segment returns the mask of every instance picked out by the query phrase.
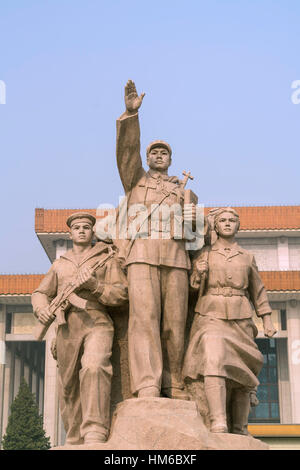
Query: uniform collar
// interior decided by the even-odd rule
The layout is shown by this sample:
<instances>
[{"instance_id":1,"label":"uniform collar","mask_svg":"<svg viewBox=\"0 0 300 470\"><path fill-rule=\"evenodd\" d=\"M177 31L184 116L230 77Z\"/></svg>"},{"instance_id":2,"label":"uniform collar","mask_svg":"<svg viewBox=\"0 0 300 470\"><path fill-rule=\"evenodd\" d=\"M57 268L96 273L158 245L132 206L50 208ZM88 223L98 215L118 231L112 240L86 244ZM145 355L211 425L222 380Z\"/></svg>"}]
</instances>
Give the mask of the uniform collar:
<instances>
[{"instance_id":1,"label":"uniform collar","mask_svg":"<svg viewBox=\"0 0 300 470\"><path fill-rule=\"evenodd\" d=\"M75 257L73 250L69 250L60 257L70 261L77 266L81 266L83 264L89 259L95 256L100 254L104 249L109 247L109 244L99 241L101 242L97 242L94 246L90 248L80 262L79 264Z\"/></svg>"},{"instance_id":2,"label":"uniform collar","mask_svg":"<svg viewBox=\"0 0 300 470\"><path fill-rule=\"evenodd\" d=\"M169 175L165 174L163 174L154 170L150 169L149 169L147 173L148 176L155 179L161 179L166 181L169 180Z\"/></svg>"},{"instance_id":3,"label":"uniform collar","mask_svg":"<svg viewBox=\"0 0 300 470\"><path fill-rule=\"evenodd\" d=\"M158 172L151 169L149 169L146 174L148 178L150 177L156 180L159 179L163 180L164 181L169 181L175 183L179 183L179 179L175 176L170 176L166 174L162 174Z\"/></svg>"},{"instance_id":4,"label":"uniform collar","mask_svg":"<svg viewBox=\"0 0 300 470\"><path fill-rule=\"evenodd\" d=\"M244 252L242 248L241 248L236 241L230 248L230 250L224 249L227 248L223 244L218 238L217 240L212 247L212 251L217 251L221 254L227 258L230 258L239 254L241 254Z\"/></svg>"}]
</instances>

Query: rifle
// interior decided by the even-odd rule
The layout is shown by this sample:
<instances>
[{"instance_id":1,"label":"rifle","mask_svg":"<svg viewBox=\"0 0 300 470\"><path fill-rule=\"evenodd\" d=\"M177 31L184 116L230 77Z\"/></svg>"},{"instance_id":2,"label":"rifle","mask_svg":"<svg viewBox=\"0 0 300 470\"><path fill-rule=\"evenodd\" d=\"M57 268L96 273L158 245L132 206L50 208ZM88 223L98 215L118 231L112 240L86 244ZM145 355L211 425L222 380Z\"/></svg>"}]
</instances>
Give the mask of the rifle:
<instances>
[{"instance_id":1,"label":"rifle","mask_svg":"<svg viewBox=\"0 0 300 470\"><path fill-rule=\"evenodd\" d=\"M63 311L66 304L67 300L69 300L71 304L83 310L86 308L88 300L83 299L76 295L76 290L81 286L77 278L66 285L62 292L53 299L49 306L50 313L53 315L53 319L49 320L49 321L46 325L39 321L34 330L34 335L37 341L42 341L48 329L57 316L56 313L61 308L58 324L60 325L65 323L64 315ZM95 273L100 267L104 266L107 261L114 256L115 252L113 248L109 247L105 247L104 251L108 250L108 254L103 260L99 260L90 266L92 269L92 273Z\"/></svg>"}]
</instances>

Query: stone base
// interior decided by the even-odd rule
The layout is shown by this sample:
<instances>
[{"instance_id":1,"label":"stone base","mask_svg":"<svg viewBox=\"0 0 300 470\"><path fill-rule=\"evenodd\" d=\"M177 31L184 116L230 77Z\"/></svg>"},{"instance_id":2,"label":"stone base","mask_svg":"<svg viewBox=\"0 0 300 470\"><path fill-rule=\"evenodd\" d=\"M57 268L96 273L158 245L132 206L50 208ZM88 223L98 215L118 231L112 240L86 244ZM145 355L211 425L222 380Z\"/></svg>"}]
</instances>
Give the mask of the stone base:
<instances>
[{"instance_id":1,"label":"stone base","mask_svg":"<svg viewBox=\"0 0 300 470\"><path fill-rule=\"evenodd\" d=\"M110 437L106 443L90 445L67 445L53 448L53 450L269 450L267 445L251 436L244 436L233 434L222 434L210 433L205 425L195 402L164 398L133 398L121 402L117 407L113 417Z\"/></svg>"}]
</instances>

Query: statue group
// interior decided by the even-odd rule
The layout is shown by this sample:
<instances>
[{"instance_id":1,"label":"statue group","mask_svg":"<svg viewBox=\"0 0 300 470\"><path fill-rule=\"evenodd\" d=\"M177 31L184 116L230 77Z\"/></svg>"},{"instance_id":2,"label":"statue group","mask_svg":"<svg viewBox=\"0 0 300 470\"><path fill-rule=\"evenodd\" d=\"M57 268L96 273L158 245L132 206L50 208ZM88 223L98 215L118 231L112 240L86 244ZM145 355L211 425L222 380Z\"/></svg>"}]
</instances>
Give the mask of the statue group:
<instances>
[{"instance_id":1,"label":"statue group","mask_svg":"<svg viewBox=\"0 0 300 470\"><path fill-rule=\"evenodd\" d=\"M114 324L107 308L129 304L128 337L128 358L132 396L139 399L164 397L173 400L192 400L187 384L201 381L207 402L209 417L208 425L210 433L229 433L246 435L250 405L256 403L257 378L264 361L255 341L257 329L252 318L254 312L262 319L265 337L272 337L276 332L271 319L271 309L253 255L238 245L235 239L240 224L238 212L229 207L211 210L205 219L203 232L204 244L188 248L185 226L189 225L195 235L198 217L196 199L184 188L189 174L182 180L167 173L172 161L172 150L167 142L156 140L147 147L148 172L143 168L140 149L139 111L145 94L138 95L135 85L130 79L125 86L125 111L117 121L117 163L127 202L125 239L119 240L95 239L96 218L88 212L76 212L66 220L74 247L56 260L32 296L33 311L38 320L37 338L42 339L51 323L55 323L56 336L52 346L52 354L57 361L58 371L60 409L66 432L66 444L71 445L104 443L109 438L111 422L110 409L111 385L113 373L111 359L114 334ZM189 299L191 295L197 296L192 324L187 333Z\"/></svg>"}]
</instances>

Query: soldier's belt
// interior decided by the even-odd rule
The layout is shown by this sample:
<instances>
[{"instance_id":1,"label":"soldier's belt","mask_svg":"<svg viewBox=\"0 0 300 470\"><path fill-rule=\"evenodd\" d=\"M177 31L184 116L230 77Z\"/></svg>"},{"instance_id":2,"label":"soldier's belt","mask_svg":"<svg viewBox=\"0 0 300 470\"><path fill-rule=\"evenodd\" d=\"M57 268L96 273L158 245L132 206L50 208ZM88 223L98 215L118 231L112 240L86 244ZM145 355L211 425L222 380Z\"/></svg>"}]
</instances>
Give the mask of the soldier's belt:
<instances>
[{"instance_id":1,"label":"soldier's belt","mask_svg":"<svg viewBox=\"0 0 300 470\"><path fill-rule=\"evenodd\" d=\"M210 288L207 290L207 294L216 295L221 295L226 297L237 296L247 296L247 291L244 289L240 289L229 287L217 287L215 288Z\"/></svg>"}]
</instances>

